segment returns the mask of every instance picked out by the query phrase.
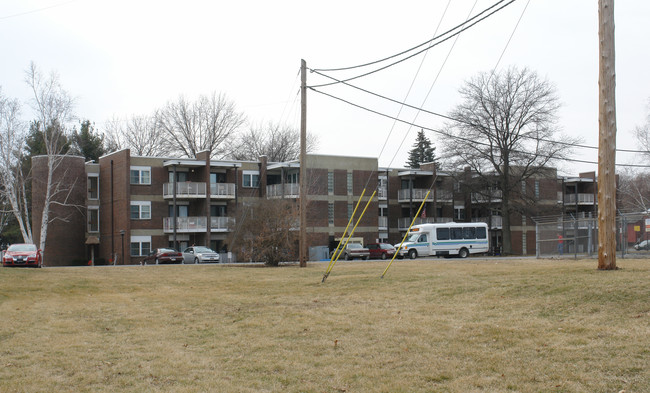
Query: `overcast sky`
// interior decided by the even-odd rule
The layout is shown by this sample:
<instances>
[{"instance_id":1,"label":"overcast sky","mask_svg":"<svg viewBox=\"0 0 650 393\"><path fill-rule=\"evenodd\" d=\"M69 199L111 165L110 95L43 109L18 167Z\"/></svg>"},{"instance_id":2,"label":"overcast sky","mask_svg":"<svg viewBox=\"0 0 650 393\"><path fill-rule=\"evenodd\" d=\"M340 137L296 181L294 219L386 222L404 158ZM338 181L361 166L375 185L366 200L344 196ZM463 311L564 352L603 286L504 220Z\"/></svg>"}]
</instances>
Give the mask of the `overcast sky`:
<instances>
[{"instance_id":1,"label":"overcast sky","mask_svg":"<svg viewBox=\"0 0 650 393\"><path fill-rule=\"evenodd\" d=\"M274 121L299 126L299 60L305 59L310 69L351 66L386 57L423 42L490 6L497 0L409 1L331 0L326 2L249 0L226 1L188 0L1 0L0 5L0 85L5 96L27 100L30 94L23 75L32 60L44 72L57 71L63 86L76 100L76 116L93 121L101 131L109 118L147 114L182 95L190 99L213 92L226 94L252 123ZM399 65L353 82L361 88L438 113L448 113L459 101L458 88L476 73L513 66L528 67L554 84L563 105L558 118L564 133L581 136L585 145L598 146L598 0L519 0L452 40ZM320 137L319 154L379 157L380 166L403 167L418 131L312 91L308 95L308 130ZM631 130L644 123L649 111L650 85L650 54L646 44L650 34L650 1L619 1L615 6L616 46L618 149L637 149ZM397 116L401 108L346 87L334 86L323 91L391 116ZM445 120L403 109L399 118L434 129L442 127ZM559 166L563 175L598 169L596 165L565 163ZM597 150L577 149L575 158L597 162ZM640 157L630 154L618 154L617 163L638 163ZM322 84L325 80L310 72L308 85ZM435 144L439 143L436 133L427 133ZM26 106L25 119L33 117Z\"/></svg>"}]
</instances>

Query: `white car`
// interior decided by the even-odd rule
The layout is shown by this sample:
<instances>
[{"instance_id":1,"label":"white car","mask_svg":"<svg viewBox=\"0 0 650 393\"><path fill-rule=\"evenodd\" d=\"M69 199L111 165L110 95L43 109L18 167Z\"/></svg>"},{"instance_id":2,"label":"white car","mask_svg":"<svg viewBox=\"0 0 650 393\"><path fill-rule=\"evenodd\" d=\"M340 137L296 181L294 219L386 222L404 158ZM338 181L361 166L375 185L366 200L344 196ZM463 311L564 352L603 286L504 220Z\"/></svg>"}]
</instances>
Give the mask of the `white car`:
<instances>
[{"instance_id":1,"label":"white car","mask_svg":"<svg viewBox=\"0 0 650 393\"><path fill-rule=\"evenodd\" d=\"M183 257L183 263L204 263L209 262L216 263L220 262L220 258L218 253L209 248L202 246L194 246L186 248L182 253Z\"/></svg>"}]
</instances>

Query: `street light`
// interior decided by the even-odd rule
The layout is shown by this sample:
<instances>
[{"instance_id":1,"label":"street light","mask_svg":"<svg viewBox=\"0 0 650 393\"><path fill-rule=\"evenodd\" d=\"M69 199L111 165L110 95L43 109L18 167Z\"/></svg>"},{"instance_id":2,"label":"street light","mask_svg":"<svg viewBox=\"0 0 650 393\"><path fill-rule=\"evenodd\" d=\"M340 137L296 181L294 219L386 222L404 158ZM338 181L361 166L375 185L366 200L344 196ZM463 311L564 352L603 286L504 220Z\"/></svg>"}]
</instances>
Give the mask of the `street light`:
<instances>
[{"instance_id":1,"label":"street light","mask_svg":"<svg viewBox=\"0 0 650 393\"><path fill-rule=\"evenodd\" d=\"M120 233L121 237L122 255L122 264L124 264L124 240L125 230L121 230Z\"/></svg>"}]
</instances>

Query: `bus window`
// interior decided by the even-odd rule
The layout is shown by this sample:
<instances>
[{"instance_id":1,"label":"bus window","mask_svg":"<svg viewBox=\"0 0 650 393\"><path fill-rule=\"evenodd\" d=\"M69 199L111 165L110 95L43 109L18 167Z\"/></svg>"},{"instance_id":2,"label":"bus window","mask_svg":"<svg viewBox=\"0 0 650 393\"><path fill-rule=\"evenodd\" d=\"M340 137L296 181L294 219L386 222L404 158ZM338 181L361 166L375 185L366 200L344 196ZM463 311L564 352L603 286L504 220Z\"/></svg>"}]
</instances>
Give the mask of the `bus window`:
<instances>
[{"instance_id":1,"label":"bus window","mask_svg":"<svg viewBox=\"0 0 650 393\"><path fill-rule=\"evenodd\" d=\"M436 230L437 236L437 240L449 240L449 228L437 228Z\"/></svg>"},{"instance_id":2,"label":"bus window","mask_svg":"<svg viewBox=\"0 0 650 393\"><path fill-rule=\"evenodd\" d=\"M451 239L455 240L462 239L463 239L463 228L451 228Z\"/></svg>"},{"instance_id":3,"label":"bus window","mask_svg":"<svg viewBox=\"0 0 650 393\"><path fill-rule=\"evenodd\" d=\"M426 234L422 234L421 236L420 234L420 237L418 241L421 242L422 242L426 243L427 241L427 236Z\"/></svg>"},{"instance_id":4,"label":"bus window","mask_svg":"<svg viewBox=\"0 0 650 393\"><path fill-rule=\"evenodd\" d=\"M486 228L484 227L477 227L476 230L476 238L479 239L486 239L487 235L486 234Z\"/></svg>"},{"instance_id":5,"label":"bus window","mask_svg":"<svg viewBox=\"0 0 650 393\"><path fill-rule=\"evenodd\" d=\"M463 229L463 238L466 239L475 239L476 237L476 233L475 235L476 229L475 227L466 227L464 228Z\"/></svg>"}]
</instances>

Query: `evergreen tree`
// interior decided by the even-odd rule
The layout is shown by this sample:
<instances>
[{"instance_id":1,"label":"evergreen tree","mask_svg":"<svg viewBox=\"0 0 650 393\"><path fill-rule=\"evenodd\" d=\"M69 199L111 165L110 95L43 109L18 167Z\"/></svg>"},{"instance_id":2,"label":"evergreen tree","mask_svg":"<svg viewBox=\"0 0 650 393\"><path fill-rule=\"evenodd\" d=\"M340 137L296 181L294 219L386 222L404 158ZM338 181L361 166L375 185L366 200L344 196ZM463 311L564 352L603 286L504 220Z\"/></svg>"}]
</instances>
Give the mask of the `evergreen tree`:
<instances>
[{"instance_id":1,"label":"evergreen tree","mask_svg":"<svg viewBox=\"0 0 650 393\"><path fill-rule=\"evenodd\" d=\"M93 132L95 131L93 126L89 120L86 120L81 123L80 131L74 129L70 137L71 145L71 152L78 155L85 157L86 161L91 161L89 160L97 161L105 153L104 144L104 139L103 135Z\"/></svg>"},{"instance_id":2,"label":"evergreen tree","mask_svg":"<svg viewBox=\"0 0 650 393\"><path fill-rule=\"evenodd\" d=\"M436 167L437 165L435 154L435 147L432 147L431 142L424 133L422 128L417 135L416 141L413 146L413 147L409 152L409 158L406 164L407 167L415 169L420 168L420 165L424 163L436 162Z\"/></svg>"}]
</instances>

